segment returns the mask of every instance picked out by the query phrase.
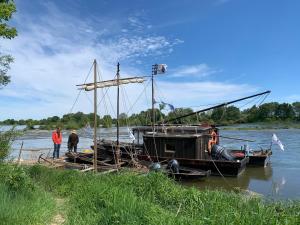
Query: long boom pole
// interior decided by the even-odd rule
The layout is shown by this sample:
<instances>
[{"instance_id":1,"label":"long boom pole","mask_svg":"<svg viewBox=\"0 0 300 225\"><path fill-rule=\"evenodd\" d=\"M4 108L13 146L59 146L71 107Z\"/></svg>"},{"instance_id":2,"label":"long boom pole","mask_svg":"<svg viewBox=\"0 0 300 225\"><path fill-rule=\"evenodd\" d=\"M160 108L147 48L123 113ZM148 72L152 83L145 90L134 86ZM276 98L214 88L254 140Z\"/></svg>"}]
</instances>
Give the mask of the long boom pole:
<instances>
[{"instance_id":1,"label":"long boom pole","mask_svg":"<svg viewBox=\"0 0 300 225\"><path fill-rule=\"evenodd\" d=\"M165 121L165 123L169 123L169 122L178 120L189 116L197 114L203 112L213 109L221 107L238 102L244 100L255 97L262 95L271 93L271 91L269 90L267 91L253 95L242 98L227 102L214 106L207 108L191 113L184 115Z\"/></svg>"}]
</instances>

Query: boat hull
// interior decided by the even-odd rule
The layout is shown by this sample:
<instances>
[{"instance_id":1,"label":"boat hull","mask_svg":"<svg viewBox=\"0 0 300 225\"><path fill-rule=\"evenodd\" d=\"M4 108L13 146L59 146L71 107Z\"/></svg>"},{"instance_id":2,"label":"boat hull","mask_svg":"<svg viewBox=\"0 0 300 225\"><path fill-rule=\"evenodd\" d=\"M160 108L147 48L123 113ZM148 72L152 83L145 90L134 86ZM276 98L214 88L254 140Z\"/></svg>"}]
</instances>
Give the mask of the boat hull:
<instances>
[{"instance_id":1,"label":"boat hull","mask_svg":"<svg viewBox=\"0 0 300 225\"><path fill-rule=\"evenodd\" d=\"M178 173L173 173L170 171L167 172L168 176L174 178L174 179L179 181L182 180L203 180L207 178L210 174L212 172L208 171L203 171L187 169L180 169Z\"/></svg>"},{"instance_id":2,"label":"boat hull","mask_svg":"<svg viewBox=\"0 0 300 225\"><path fill-rule=\"evenodd\" d=\"M249 156L248 155L249 161L247 164L250 166L266 166L269 162L270 156L272 155L272 151L269 149L265 150L253 151L253 154ZM240 150L233 150L231 151L233 154L240 153L244 153L244 151Z\"/></svg>"},{"instance_id":3,"label":"boat hull","mask_svg":"<svg viewBox=\"0 0 300 225\"><path fill-rule=\"evenodd\" d=\"M247 163L249 159L247 158L242 159L238 161L230 161L216 160L194 159L176 158L180 165L181 166L207 171L209 170L211 171L211 175L222 176L234 176L234 177L239 175L245 170L246 166ZM143 155L138 155L139 160L148 160L152 159L152 161L163 161L170 160L170 158L164 157L159 157Z\"/></svg>"}]
</instances>

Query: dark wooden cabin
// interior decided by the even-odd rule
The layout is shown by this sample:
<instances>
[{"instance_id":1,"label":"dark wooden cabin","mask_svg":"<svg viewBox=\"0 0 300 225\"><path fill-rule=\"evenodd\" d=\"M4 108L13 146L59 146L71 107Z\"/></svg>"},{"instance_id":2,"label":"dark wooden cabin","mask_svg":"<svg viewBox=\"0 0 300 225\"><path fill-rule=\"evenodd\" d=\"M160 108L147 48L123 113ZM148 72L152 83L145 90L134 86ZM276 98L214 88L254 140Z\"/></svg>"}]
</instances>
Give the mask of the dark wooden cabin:
<instances>
[{"instance_id":1,"label":"dark wooden cabin","mask_svg":"<svg viewBox=\"0 0 300 225\"><path fill-rule=\"evenodd\" d=\"M143 154L139 157L142 159L150 158L155 161L159 161L171 159L175 159L179 161L180 165L205 170L211 170L214 175L238 176L245 168L248 159L244 159L235 161L217 160L212 160L212 159L208 152L208 144L211 136L210 134L213 129L218 133L218 129L212 127L190 126L174 126L172 127L158 127L153 133L151 127L140 127L133 130L136 137L136 144L141 144L141 134L143 138Z\"/></svg>"}]
</instances>

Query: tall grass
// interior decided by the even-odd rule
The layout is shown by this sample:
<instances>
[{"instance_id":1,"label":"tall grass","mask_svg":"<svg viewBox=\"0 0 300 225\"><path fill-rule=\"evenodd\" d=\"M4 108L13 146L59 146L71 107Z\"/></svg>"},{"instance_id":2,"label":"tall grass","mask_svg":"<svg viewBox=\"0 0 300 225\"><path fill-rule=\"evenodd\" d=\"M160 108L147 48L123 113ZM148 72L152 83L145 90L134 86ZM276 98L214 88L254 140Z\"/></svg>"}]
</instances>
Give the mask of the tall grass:
<instances>
[{"instance_id":1,"label":"tall grass","mask_svg":"<svg viewBox=\"0 0 300 225\"><path fill-rule=\"evenodd\" d=\"M127 172L116 174L103 175L83 174L72 171L60 171L34 166L29 169L28 172L34 181L46 190L68 200L68 208L66 224L254 224L300 224L300 202L270 203L266 203L261 200L256 198L248 199L239 194L223 192L224 191L199 191L193 188L186 188L174 183L162 174L156 173L145 176L138 176L135 174Z\"/></svg>"},{"instance_id":2,"label":"tall grass","mask_svg":"<svg viewBox=\"0 0 300 225\"><path fill-rule=\"evenodd\" d=\"M17 167L13 165L4 164L0 164L0 224L15 225L47 224L52 218L55 211L55 203L53 197L31 182L31 178L26 174L22 168Z\"/></svg>"}]
</instances>

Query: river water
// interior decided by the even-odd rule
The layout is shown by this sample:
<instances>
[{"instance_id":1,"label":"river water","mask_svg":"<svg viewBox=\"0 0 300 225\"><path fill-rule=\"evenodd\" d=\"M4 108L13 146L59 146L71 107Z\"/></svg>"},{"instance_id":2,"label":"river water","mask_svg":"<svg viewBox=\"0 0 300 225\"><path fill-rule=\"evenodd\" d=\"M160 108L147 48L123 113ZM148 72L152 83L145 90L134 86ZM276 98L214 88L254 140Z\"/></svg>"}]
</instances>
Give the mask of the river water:
<instances>
[{"instance_id":1,"label":"river water","mask_svg":"<svg viewBox=\"0 0 300 225\"><path fill-rule=\"evenodd\" d=\"M269 148L272 136L274 132L285 146L285 151L280 150L278 146L274 145L272 147L273 154L271 157L271 163L266 167L261 167L257 168L247 167L245 171L238 177L216 177L212 176L204 181L186 183L186 185L195 186L201 189L210 188L221 188L229 190L235 188L247 189L261 194L270 199L300 199L300 181L299 177L300 173L300 129L277 129L275 130L258 130L254 131L234 130L221 130L219 135L231 137L236 137L244 139L254 140L256 142L249 142L250 148L256 149L261 148ZM46 131L35 130L31 131L27 131L13 143L13 149L11 157L15 158L18 156L22 141L23 146L22 159L36 159L42 152L46 156L51 156L53 149L51 138L51 131ZM78 131L80 141L78 146L79 150L90 149L92 142L92 129L83 129ZM220 138L220 144L229 147L241 148L247 142L233 140L225 138ZM102 137L106 139L114 139L116 131L114 128L110 129L101 129L99 131ZM61 148L61 156L67 149L67 143L68 131L63 131L63 142ZM126 141L130 138L127 129L122 128L120 132L121 139ZM42 149L37 151L36 149Z\"/></svg>"},{"instance_id":2,"label":"river water","mask_svg":"<svg viewBox=\"0 0 300 225\"><path fill-rule=\"evenodd\" d=\"M248 142L250 148L257 149L270 147L272 136L274 132L285 146L285 150L283 151L276 145L272 145L273 154L271 157L270 164L266 167L247 167L245 171L237 178L231 177L224 177L226 178L210 176L205 182L194 182L187 184L195 186L201 189L210 188L221 188L229 190L236 187L253 191L261 194L270 199L300 199L300 148L300 129L278 129L274 130L261 130L255 131L221 130L221 135L231 137L237 137L245 139L255 140L255 142ZM220 141L222 145L238 148L246 143L245 141L236 141L223 138Z\"/></svg>"}]
</instances>

